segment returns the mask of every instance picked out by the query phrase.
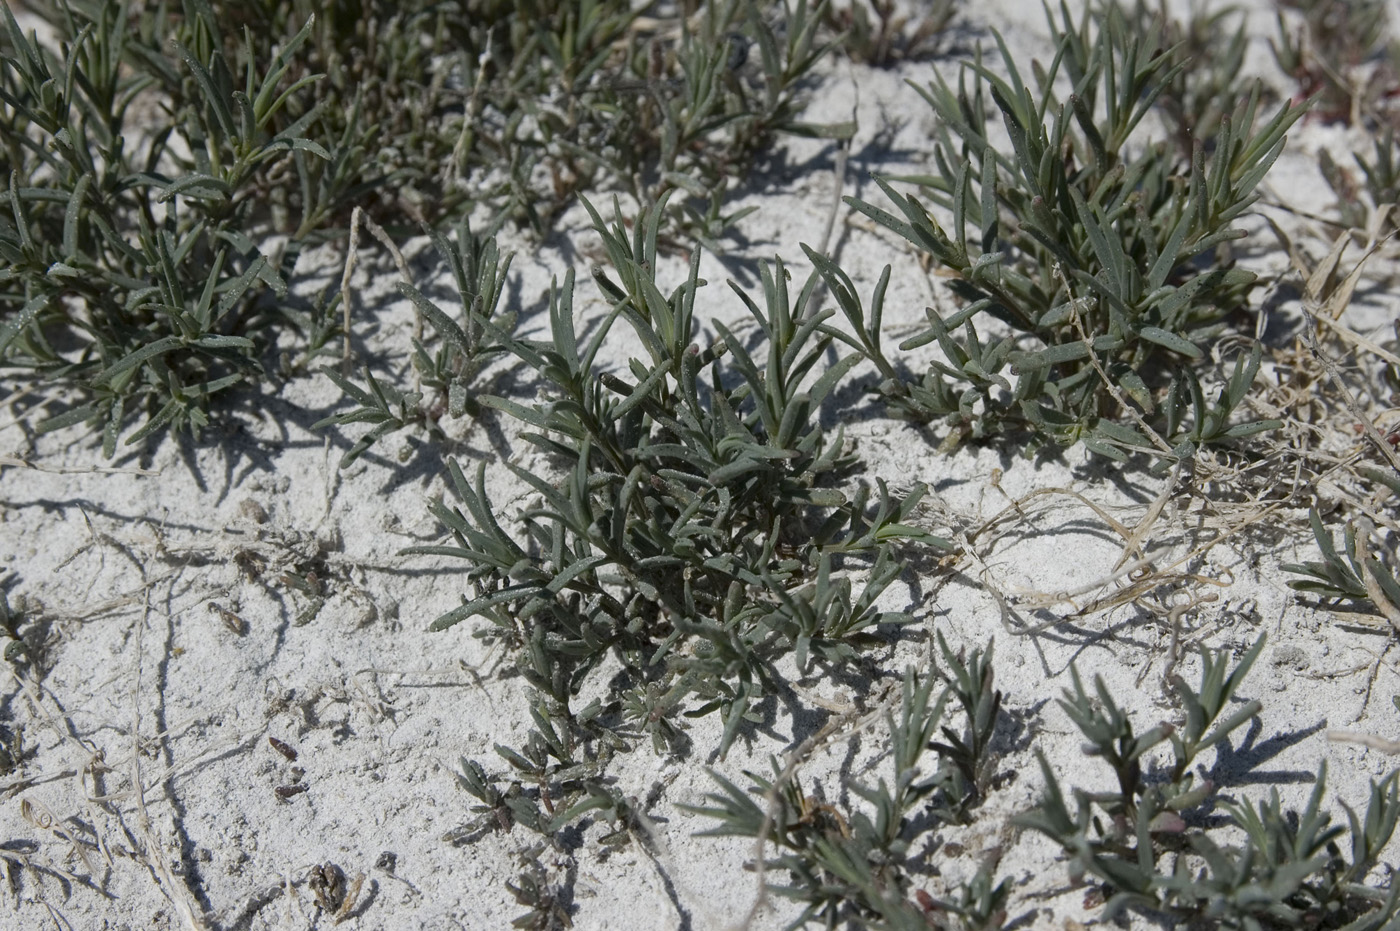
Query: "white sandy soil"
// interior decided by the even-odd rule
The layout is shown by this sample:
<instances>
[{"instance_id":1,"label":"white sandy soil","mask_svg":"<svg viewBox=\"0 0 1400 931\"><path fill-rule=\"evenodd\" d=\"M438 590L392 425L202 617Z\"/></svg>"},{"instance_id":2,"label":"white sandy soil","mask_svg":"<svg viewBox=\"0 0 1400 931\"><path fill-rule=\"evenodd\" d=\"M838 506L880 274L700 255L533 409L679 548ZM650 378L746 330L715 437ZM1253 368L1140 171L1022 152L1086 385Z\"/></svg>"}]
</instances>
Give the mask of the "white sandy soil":
<instances>
[{"instance_id":1,"label":"white sandy soil","mask_svg":"<svg viewBox=\"0 0 1400 931\"><path fill-rule=\"evenodd\" d=\"M438 539L426 502L445 493L446 460L486 461L494 499L508 515L529 502L500 461L547 469L529 445L471 419L445 420L451 444L395 435L345 471L336 464L356 435L308 429L339 402L334 385L319 375L289 382L255 415L236 412L194 445L174 441L104 462L98 441L71 432L35 438L16 422L13 395L0 417L0 579L27 603L42 660L17 678L0 665L0 731L23 736L23 761L0 779L0 928L297 930L334 924L317 902L315 866L333 863L359 891L341 926L350 929L504 928L523 911L504 886L520 872L516 853L537 840L521 829L460 845L443 839L475 818L453 775L463 755L504 774L493 744L519 744L529 728L526 687L472 636L476 621L434 634L426 626L468 590L451 561L399 555L405 547ZM870 671L847 682L798 680L812 700L796 718L785 705L718 761L718 721L695 721L689 759L664 759L643 743L614 773L650 819L651 839L605 856L595 839L610 827L585 821L576 850L541 852L555 882L570 881L575 929L716 929L738 926L757 895L750 841L693 836L710 823L679 810L713 789L706 765L739 781L818 731L840 708L877 709L904 667L930 668L934 630L959 649L995 641L997 684L1005 693L998 785L971 828L944 831L924 888L941 897L991 855L1014 887L1009 915L1025 929L1093 924L1098 911L1071 882L1052 843L1004 826L1042 791L1032 750L1039 747L1070 786L1107 787L1110 771L1082 755L1078 734L1056 703L1071 664L1103 678L1144 728L1179 714L1161 683L1171 637L1166 606L1201 599L1181 620L1186 641L1240 654L1262 633L1270 642L1242 692L1265 702L1259 727L1236 735L1217 759L1231 798L1258 798L1272 786L1300 803L1324 760L1333 797L1363 807L1367 785L1395 764L1380 752L1327 737L1337 727L1398 739L1397 670L1389 628L1295 595L1278 565L1315 557L1303 499L1188 559L1241 503L1176 487L1146 543L1149 558L1184 578L1135 604L1093 609L1128 581L1114 572L1125 543L1090 503L1131 529L1149 512L1169 480L1119 474L1072 451L1058 462L971 448L939 455L938 439L861 401L833 412L877 478L932 487L929 527L974 529L1020 500L1022 506L949 568L927 559L889 591L887 605L916 615L913 635L871 657ZM995 0L970 5L944 58L880 71L832 60L811 102L810 120L847 119L857 101L860 126L840 191L882 203L868 173L924 169L933 117L905 80L925 81L999 28L1019 55L1049 57L1048 32L1037 4ZM816 243L838 189L833 146L791 140L779 164L735 195L762 208L741 226L746 242L703 262L702 321L745 316L726 279L755 288L757 262L779 254L803 277L801 242ZM904 244L841 206L829 249L867 295L884 264L895 265L886 319L894 338L912 333L927 305L949 306L950 296ZM549 280L576 266L580 315L604 308L586 272L598 242L578 208L545 243L507 231L516 256L507 297L528 333L541 333ZM1323 146L1342 162L1361 135L1303 121L1267 182L1268 200L1323 214L1333 201L1314 165ZM888 778L887 736L880 716L811 756L799 773L805 787L846 802L848 779ZM405 372L412 312L395 299L393 266L379 260L355 279L362 344ZM1365 285L1345 318L1354 330L1384 341L1397 307L1386 289ZM1269 275L1287 272L1287 258L1260 221L1242 261ZM1253 3L1253 67L1283 89L1266 46L1273 14ZM1260 207L1317 256L1327 251L1318 226L1283 208ZM327 595L317 611L280 578L314 570ZM407 244L420 284L446 277L423 242ZM782 928L793 912L775 898L752 927ZM670 287L684 275L684 259L671 257L659 277ZM1372 259L1376 278L1395 271L1393 247ZM1194 683L1200 662L1189 653L1177 670ZM982 580L1012 597L1005 617ZM325 281L339 277L338 254L327 255ZM1297 315L1297 298L1283 297L1275 313Z\"/></svg>"}]
</instances>

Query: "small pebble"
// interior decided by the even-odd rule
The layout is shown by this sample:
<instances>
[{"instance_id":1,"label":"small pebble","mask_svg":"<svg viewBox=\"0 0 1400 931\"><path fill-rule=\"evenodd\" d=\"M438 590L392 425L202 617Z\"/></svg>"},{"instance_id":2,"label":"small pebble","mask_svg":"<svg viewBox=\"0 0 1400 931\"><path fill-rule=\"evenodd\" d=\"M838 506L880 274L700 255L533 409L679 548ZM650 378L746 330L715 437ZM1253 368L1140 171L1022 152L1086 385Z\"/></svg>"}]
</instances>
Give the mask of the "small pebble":
<instances>
[{"instance_id":1,"label":"small pebble","mask_svg":"<svg viewBox=\"0 0 1400 931\"><path fill-rule=\"evenodd\" d=\"M239 505L239 511L243 517L257 524L262 524L267 521L268 515L265 509L258 503L250 498L244 498Z\"/></svg>"}]
</instances>

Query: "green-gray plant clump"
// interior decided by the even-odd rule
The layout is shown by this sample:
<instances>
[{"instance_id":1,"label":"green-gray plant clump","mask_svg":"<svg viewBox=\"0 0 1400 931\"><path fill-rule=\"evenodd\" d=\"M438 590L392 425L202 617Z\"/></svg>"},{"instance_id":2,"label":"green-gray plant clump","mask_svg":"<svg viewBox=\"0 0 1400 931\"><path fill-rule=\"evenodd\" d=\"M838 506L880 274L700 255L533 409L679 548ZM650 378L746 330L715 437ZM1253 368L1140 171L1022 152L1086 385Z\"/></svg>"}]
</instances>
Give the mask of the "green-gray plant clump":
<instances>
[{"instance_id":1,"label":"green-gray plant clump","mask_svg":"<svg viewBox=\"0 0 1400 931\"><path fill-rule=\"evenodd\" d=\"M714 324L722 339L706 347L694 343L698 253L684 282L667 296L658 288L654 271L663 200L629 234L620 216L610 225L593 215L614 273L595 267L593 278L614 309L586 340L580 339L572 306L573 274L551 293L549 341L526 341L495 329L492 339L539 374L547 400L531 405L483 394L475 402L522 423L525 438L558 465L557 484L512 463L506 465L539 496L521 516L522 535L505 530L484 490L484 463L472 481L454 462L451 477L462 507L434 506L455 543L411 550L463 558L476 593L432 625L442 630L475 615L489 620L483 634L519 649L521 671L548 699L552 712L571 719L570 701L589 672L611 652L621 657L632 678L617 699L631 726L667 747L679 733L675 716L720 711L725 723L724 750L755 705L779 686L774 659L792 652L800 669L849 659L877 626L906 619L877 609L876 600L902 568L892 546L899 541L941 542L909 523L923 489L901 499L885 487L846 489L859 464L840 434L829 438L817 423L817 410L858 358L850 354L822 371L822 360L836 340L824 314L809 306L815 275L793 297L782 261L762 269L762 306L735 288L759 328L766 357L755 357L723 323ZM625 321L646 356L632 359L625 373L608 372L595 361L611 329ZM855 587L842 565L850 558L869 558L873 564L864 587Z\"/></svg>"},{"instance_id":2,"label":"green-gray plant clump","mask_svg":"<svg viewBox=\"0 0 1400 931\"><path fill-rule=\"evenodd\" d=\"M918 485L905 497L850 481L861 465L841 435L826 436L816 416L826 398L859 358L850 354L824 367L837 339L813 304L815 274L793 296L783 262L762 266L762 304L734 286L760 333L759 354L720 321L712 323L721 338L707 346L696 343L699 254L693 256L685 280L667 295L656 282L656 249L666 205L664 198L629 233L619 213L611 224L592 213L612 270L594 267L592 278L613 309L585 339L573 314L573 272L551 291L548 340L526 340L477 318L493 343L534 370L545 387L534 405L481 393L474 402L523 426L523 437L552 463L555 481L512 462L505 465L535 496L510 530L487 495L484 462L472 479L453 461L450 476L460 505L437 502L433 510L453 541L407 551L462 559L473 591L432 625L442 631L474 616L486 620L478 635L504 644L536 695L530 707L534 725L523 746L495 748L510 769L505 789L477 761L465 760L461 784L481 803L468 835L520 824L550 838L585 814L608 816L618 827L608 837L626 841L633 809L606 780L610 758L646 740L659 752L688 754L685 720L718 712L724 726L717 753L725 754L745 723L762 721L765 707L788 689L782 665L791 660L800 675L851 662L863 647L884 642L879 628L906 623L909 615L882 610L876 603L904 566L897 544L947 545L911 522L923 489ZM950 804L967 805L986 781L978 762L989 736L996 703L982 695L972 735L949 735L949 757L960 765L947 779ZM643 355L614 372L596 361L613 327L625 324ZM574 699L609 656L621 661L600 698L578 708ZM862 585L852 578L856 561L869 567Z\"/></svg>"},{"instance_id":3,"label":"green-gray plant clump","mask_svg":"<svg viewBox=\"0 0 1400 931\"><path fill-rule=\"evenodd\" d=\"M150 13L106 0L92 0L72 7L127 20L139 37L132 52L143 59L160 58L161 28L199 16L219 25L210 36L236 74L294 42L299 48L286 61L288 81L301 86L265 124L273 136L295 126L335 155L325 162L298 160L293 171L263 172L259 191L292 239L326 228L342 229L351 205L360 205L384 225L400 228L459 221L472 207L485 206L543 230L578 191L625 187L646 204L677 186L697 198L673 217L679 225L720 234L726 183L749 168L777 132L848 135L850 125L818 126L802 122L800 86L830 46L816 35L826 4L716 0L678 10L661 3L467 0L386 4L371 0L230 2L226 0L184 0L178 11L160 3ZM70 32L74 19L67 7L39 6L39 12Z\"/></svg>"},{"instance_id":4,"label":"green-gray plant clump","mask_svg":"<svg viewBox=\"0 0 1400 931\"><path fill-rule=\"evenodd\" d=\"M126 440L132 444L166 426L197 432L208 423L209 399L259 375L261 356L290 325L282 309L294 258L269 249L255 238L261 204L259 179L299 158L328 161L332 154L307 136L304 119L273 133L269 124L315 76L289 79L290 62L311 29L307 26L277 53L231 65L223 52L219 25L201 4L177 18L150 11L131 23L125 6L103 3L67 8L58 52L22 31L6 7L0 67L0 153L6 188L0 226L0 364L78 388L81 403L39 422L42 431L89 421L101 427L107 456L131 419L144 421ZM166 119L143 127L137 114L157 101L171 108Z\"/></svg>"},{"instance_id":5,"label":"green-gray plant clump","mask_svg":"<svg viewBox=\"0 0 1400 931\"><path fill-rule=\"evenodd\" d=\"M0 366L72 390L70 407L55 413L58 389L41 392L35 417L42 432L86 422L101 430L107 455L167 428L197 433L208 424L213 400L263 377L269 356L280 351L285 374L302 371L342 330L338 293L299 297L297 265L309 247L341 236L357 206L394 228L446 230L481 204L544 229L581 188L622 188L647 205L676 190L669 232L715 246L745 211L725 210L730 182L753 167L777 133L847 136L852 127L803 123L800 86L828 47L816 38L822 10L729 0L707 4L695 17L646 20L624 0L503 4L487 0L388 7L373 3L229 3L219 0L147 4L76 0L39 9L53 27L53 42L25 35L7 9L0 49ZM437 417L368 374L363 384L341 384L381 431ZM423 383L458 410L478 352L456 345L420 369Z\"/></svg>"},{"instance_id":6,"label":"green-gray plant clump","mask_svg":"<svg viewBox=\"0 0 1400 931\"><path fill-rule=\"evenodd\" d=\"M940 636L940 648L952 680L934 700L934 680L906 671L898 719L887 715L892 759L891 778L872 785L853 780L848 787L862 802L842 809L806 793L797 777L784 780L781 766L774 759L775 780L747 772L752 785L746 791L718 774L712 774L722 790L708 795L704 806L684 806L719 823L702 835L762 837L776 848L777 855L765 861L765 869L790 881L769 883L769 889L806 907L789 928L820 920L827 928L854 922L858 926L896 929L959 928L997 928L1004 922L1009 885L994 882L994 864L987 864L950 899L940 901L916 886L914 864L925 857L924 845L942 825L965 823L990 786L995 759L988 746L999 716L1001 693L993 688L992 649L973 651L966 661L952 654ZM942 722L950 697L963 707L965 722L961 734ZM940 732L948 743L935 742Z\"/></svg>"},{"instance_id":7,"label":"green-gray plant clump","mask_svg":"<svg viewBox=\"0 0 1400 931\"><path fill-rule=\"evenodd\" d=\"M1286 105L1258 126L1261 91L1257 83L1211 139L1199 141L1189 159L1177 159L1165 142L1139 143L1148 112L1186 66L1148 36L1133 34L1116 4L1096 31L1088 9L1078 25L1064 9L1056 54L1048 68L1035 64L1032 84L1025 83L1009 49L997 38L1007 76L999 76L978 60L966 66L955 89L941 75L920 91L941 120L934 151L938 174L909 177L952 217L941 223L915 198L876 178L896 212L848 197L853 207L907 239L946 270L962 307L948 315L929 310L927 330L901 344L906 350L937 341L944 357L917 380L904 377L885 349L879 327L885 279L877 286L868 313L844 272L810 250L856 334L850 339L880 370L880 392L894 410L921 420L944 419L951 443L1020 428L1034 431L1036 444L1074 445L1117 459L1144 449L1172 459L1189 457L1200 444L1228 441L1276 426L1274 422L1231 423L1257 366L1257 356L1240 359L1235 372L1241 383L1207 404L1191 374L1168 386L1168 373L1203 359L1202 344L1224 331L1227 316L1244 304L1256 276L1229 263L1223 248L1244 234L1231 225L1255 202L1255 189L1284 146L1284 133L1303 111ZM993 145L986 96L991 95L1012 142L1009 154ZM1163 395L1192 401L1190 410L1162 425ZM1066 99L1056 87L1062 79L1073 89Z\"/></svg>"},{"instance_id":8,"label":"green-gray plant clump","mask_svg":"<svg viewBox=\"0 0 1400 931\"><path fill-rule=\"evenodd\" d=\"M853 126L819 126L802 121L801 85L830 46L816 36L825 6L726 0L672 7L615 0L501 2L497 0L460 0L454 3L412 3L381 10L371 3L367 19L351 3L311 64L338 78L319 86L327 113L354 113L345 127L363 147L377 147L376 166L385 224L409 217L433 223L471 205L486 206L543 232L580 191L627 190L639 204L653 204L669 190L684 192L668 220L671 233L715 245L747 210L725 212L731 182L750 170L777 133L848 137ZM287 4L268 4L261 15L279 35L288 31Z\"/></svg>"},{"instance_id":9,"label":"green-gray plant clump","mask_svg":"<svg viewBox=\"0 0 1400 931\"><path fill-rule=\"evenodd\" d=\"M753 170L777 134L843 139L853 135L854 123L815 124L803 120L802 85L831 46L817 35L828 3L810 8L807 0L762 4L747 0L712 0L694 16L680 19L671 35L630 33L615 43L618 64L605 74L577 76L566 83L564 100L534 106L555 189L552 203L562 206L575 192L623 188L644 208L675 192L667 222L673 230L715 252L730 228L754 208L726 211L729 190L736 180ZM530 201L515 196L516 207L531 210ZM500 111L510 115L518 106L513 105Z\"/></svg>"},{"instance_id":10,"label":"green-gray plant clump","mask_svg":"<svg viewBox=\"0 0 1400 931\"><path fill-rule=\"evenodd\" d=\"M725 212L730 186L754 166L777 133L847 138L854 131L850 124L818 125L802 121L802 84L830 46L816 35L826 4L810 10L806 0L778 3L726 0L683 6L695 15L682 16L660 4L638 5L619 0L583 3L537 0L525 4L480 0L448 20L453 42L450 84L456 86L461 114L445 120L457 135L447 164L463 176L470 173L474 198L542 230L579 192L624 189L641 205L654 204L669 191L681 192L667 221L672 234L694 238L712 250L748 209Z\"/></svg>"},{"instance_id":11,"label":"green-gray plant clump","mask_svg":"<svg viewBox=\"0 0 1400 931\"><path fill-rule=\"evenodd\" d=\"M1400 819L1399 773L1373 784L1364 817L1345 806L1347 826L1334 825L1322 806L1326 769L1323 765L1303 812L1285 812L1276 790L1258 805L1220 800L1216 784L1191 772L1201 755L1253 720L1263 707L1256 699L1229 707L1264 644L1262 636L1231 670L1225 656L1203 652L1201 686L1193 691L1179 676L1172 681L1187 714L1181 725L1161 724L1140 734L1097 676L1090 695L1077 673L1060 704L1085 738L1085 753L1106 762L1116 785L1105 792L1076 788L1068 800L1056 775L1042 756L1041 767L1048 789L1037 807L1015 821L1055 840L1069 856L1072 878L1092 877L1107 887L1106 921L1129 908L1230 928L1309 927L1386 928L1400 917L1400 887L1375 888L1365 884ZM1242 835L1227 843L1203 816L1216 806ZM1170 763L1162 766L1154 753L1170 748Z\"/></svg>"}]
</instances>

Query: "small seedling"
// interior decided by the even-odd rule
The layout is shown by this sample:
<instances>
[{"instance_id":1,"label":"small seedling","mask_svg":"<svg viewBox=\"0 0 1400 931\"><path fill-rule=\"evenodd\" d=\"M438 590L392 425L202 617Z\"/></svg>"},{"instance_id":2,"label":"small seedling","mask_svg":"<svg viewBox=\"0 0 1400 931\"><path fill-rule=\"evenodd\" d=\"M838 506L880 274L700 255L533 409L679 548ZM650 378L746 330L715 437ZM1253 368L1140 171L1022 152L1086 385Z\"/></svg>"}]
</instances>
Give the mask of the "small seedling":
<instances>
[{"instance_id":1,"label":"small seedling","mask_svg":"<svg viewBox=\"0 0 1400 931\"><path fill-rule=\"evenodd\" d=\"M512 920L512 927L534 931L555 931L572 927L571 907L568 901L568 890L550 882L549 873L538 858L543 849L538 847L522 852L517 856L522 868L514 883L508 881L505 885L517 902L530 910Z\"/></svg>"},{"instance_id":2,"label":"small seedling","mask_svg":"<svg viewBox=\"0 0 1400 931\"><path fill-rule=\"evenodd\" d=\"M826 23L841 34L840 45L852 59L877 67L885 67L903 61L926 59L935 53L958 13L958 0L938 0L922 5L915 14L905 12L892 0L849 0L842 4L833 4L826 11Z\"/></svg>"},{"instance_id":3,"label":"small seedling","mask_svg":"<svg viewBox=\"0 0 1400 931\"><path fill-rule=\"evenodd\" d=\"M1400 71L1396 45L1389 37L1387 4L1382 0L1277 0L1278 41L1270 43L1280 68L1298 82L1299 97L1317 99L1316 113L1322 118L1360 125L1368 118L1386 117L1391 102L1400 90ZM1292 10L1303 20L1295 30L1283 11Z\"/></svg>"},{"instance_id":4,"label":"small seedling","mask_svg":"<svg viewBox=\"0 0 1400 931\"><path fill-rule=\"evenodd\" d=\"M940 631L937 640L951 679L949 693L961 704L966 720L966 726L961 734L945 726L940 729L946 742L930 744L943 761L939 773L943 800L932 809L947 823L966 823L972 810L983 800L991 784L996 758L990 751L990 744L1000 715L1002 694L993 685L994 642L989 644L985 652L974 650L966 663L951 651Z\"/></svg>"},{"instance_id":5,"label":"small seedling","mask_svg":"<svg viewBox=\"0 0 1400 931\"><path fill-rule=\"evenodd\" d=\"M1400 200L1400 145L1394 127L1388 127L1385 132L1372 140L1372 156L1369 160L1364 153L1358 152L1352 156L1362 176L1358 181L1353 170L1335 161L1325 148L1320 151L1318 157L1319 169L1338 198L1337 206L1343 225L1355 230L1371 230L1374 211L1382 209L1392 211L1375 233L1396 229L1395 209Z\"/></svg>"},{"instance_id":6,"label":"small seedling","mask_svg":"<svg viewBox=\"0 0 1400 931\"><path fill-rule=\"evenodd\" d=\"M1310 510L1309 517L1315 540L1323 557L1322 561L1282 565L1282 570L1305 576L1288 582L1289 587L1297 591L1328 597L1369 603L1400 630L1400 572L1394 566L1393 549L1388 551L1392 558L1387 559L1386 550L1372 551L1370 538L1373 532L1366 521L1348 521L1343 532L1343 543L1340 551L1332 533L1324 527L1316 508ZM1359 523L1362 528L1358 542Z\"/></svg>"}]
</instances>

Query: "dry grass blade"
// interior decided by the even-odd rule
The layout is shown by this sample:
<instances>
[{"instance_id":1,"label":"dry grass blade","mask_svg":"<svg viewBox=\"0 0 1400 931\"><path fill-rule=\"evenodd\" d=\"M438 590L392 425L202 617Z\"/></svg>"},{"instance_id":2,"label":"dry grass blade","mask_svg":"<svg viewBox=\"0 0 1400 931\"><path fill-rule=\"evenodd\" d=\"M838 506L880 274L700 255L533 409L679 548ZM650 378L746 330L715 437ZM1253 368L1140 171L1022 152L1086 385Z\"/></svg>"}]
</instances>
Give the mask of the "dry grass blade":
<instances>
[{"instance_id":1,"label":"dry grass blade","mask_svg":"<svg viewBox=\"0 0 1400 931\"><path fill-rule=\"evenodd\" d=\"M1322 366L1329 382L1337 388L1347 409L1361 427L1365 435L1383 459L1389 464L1396 474L1400 476L1400 456L1376 427L1370 416L1362 409L1355 396L1339 373L1336 365L1317 342L1315 318L1306 308L1304 312L1306 324L1303 334L1303 339L1314 359Z\"/></svg>"}]
</instances>

